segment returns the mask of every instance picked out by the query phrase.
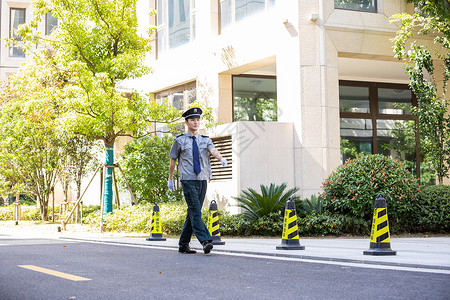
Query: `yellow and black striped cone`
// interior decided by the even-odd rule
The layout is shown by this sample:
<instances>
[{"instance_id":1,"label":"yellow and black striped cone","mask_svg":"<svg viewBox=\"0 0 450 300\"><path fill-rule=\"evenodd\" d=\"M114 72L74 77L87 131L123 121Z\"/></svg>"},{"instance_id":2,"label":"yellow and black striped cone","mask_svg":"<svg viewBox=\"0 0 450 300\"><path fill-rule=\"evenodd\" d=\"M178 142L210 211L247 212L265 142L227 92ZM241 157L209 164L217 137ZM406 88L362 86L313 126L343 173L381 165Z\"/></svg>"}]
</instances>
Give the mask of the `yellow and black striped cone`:
<instances>
[{"instance_id":1,"label":"yellow and black striped cone","mask_svg":"<svg viewBox=\"0 0 450 300\"><path fill-rule=\"evenodd\" d=\"M217 204L215 200L212 200L209 209L208 228L210 235L211 233L212 240L212 244L215 245L225 245L225 242L221 241L219 228L219 224L218 211Z\"/></svg>"},{"instance_id":2,"label":"yellow and black striped cone","mask_svg":"<svg viewBox=\"0 0 450 300\"><path fill-rule=\"evenodd\" d=\"M296 210L295 206L295 202L291 199L289 199L286 204L284 218L283 230L282 237L282 241L281 245L276 246L276 250L303 250L306 248L300 245L299 240L298 228Z\"/></svg>"},{"instance_id":3,"label":"yellow and black striped cone","mask_svg":"<svg viewBox=\"0 0 450 300\"><path fill-rule=\"evenodd\" d=\"M388 219L386 201L382 194L379 194L375 202L373 218L371 234L370 243L370 248L362 253L365 255L383 256L388 255L396 255L396 251L393 251L390 246L390 237Z\"/></svg>"},{"instance_id":4,"label":"yellow and black striped cone","mask_svg":"<svg viewBox=\"0 0 450 300\"><path fill-rule=\"evenodd\" d=\"M151 230L150 237L145 240L150 241L165 241L166 239L162 237L162 227L161 223L159 206L156 203L153 207Z\"/></svg>"}]
</instances>

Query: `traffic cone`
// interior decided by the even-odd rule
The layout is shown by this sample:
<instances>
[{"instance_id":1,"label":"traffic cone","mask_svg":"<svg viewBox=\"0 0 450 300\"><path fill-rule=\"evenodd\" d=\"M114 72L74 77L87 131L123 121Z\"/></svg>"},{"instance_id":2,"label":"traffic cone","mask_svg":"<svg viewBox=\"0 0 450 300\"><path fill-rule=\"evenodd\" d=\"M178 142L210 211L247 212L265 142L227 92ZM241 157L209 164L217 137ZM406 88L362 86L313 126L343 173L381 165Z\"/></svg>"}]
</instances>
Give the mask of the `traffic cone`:
<instances>
[{"instance_id":1,"label":"traffic cone","mask_svg":"<svg viewBox=\"0 0 450 300\"><path fill-rule=\"evenodd\" d=\"M225 245L225 242L221 241L219 228L219 224L218 211L217 204L215 200L212 200L209 208L208 229L212 237L212 244L215 245Z\"/></svg>"},{"instance_id":2,"label":"traffic cone","mask_svg":"<svg viewBox=\"0 0 450 300\"><path fill-rule=\"evenodd\" d=\"M276 250L303 250L306 248L300 245L299 240L298 228L296 210L295 206L295 202L290 198L286 203L284 219L282 238L282 242L281 245L276 246Z\"/></svg>"},{"instance_id":3,"label":"traffic cone","mask_svg":"<svg viewBox=\"0 0 450 300\"><path fill-rule=\"evenodd\" d=\"M383 256L388 255L396 255L396 251L393 251L390 246L390 238L387 212L386 201L382 194L379 194L375 202L373 218L371 234L370 243L370 248L362 253L365 255Z\"/></svg>"},{"instance_id":4,"label":"traffic cone","mask_svg":"<svg viewBox=\"0 0 450 300\"><path fill-rule=\"evenodd\" d=\"M151 230L150 237L145 240L150 241L165 241L166 239L162 237L162 228L161 223L159 206L155 203L153 207Z\"/></svg>"}]
</instances>

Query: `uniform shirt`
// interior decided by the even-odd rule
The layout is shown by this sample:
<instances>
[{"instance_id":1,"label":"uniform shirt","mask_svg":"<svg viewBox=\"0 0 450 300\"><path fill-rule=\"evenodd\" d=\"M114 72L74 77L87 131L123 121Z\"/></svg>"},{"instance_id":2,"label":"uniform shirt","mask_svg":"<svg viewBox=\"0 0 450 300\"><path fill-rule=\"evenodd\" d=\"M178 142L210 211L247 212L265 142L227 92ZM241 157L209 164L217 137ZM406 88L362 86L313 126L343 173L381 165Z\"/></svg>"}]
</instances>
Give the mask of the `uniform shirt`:
<instances>
[{"instance_id":1,"label":"uniform shirt","mask_svg":"<svg viewBox=\"0 0 450 300\"><path fill-rule=\"evenodd\" d=\"M208 136L201 135L198 133L195 135L197 144L198 145L201 171L198 175L194 173L193 158L193 151L192 146L193 136L189 131L177 136L170 150L169 157L178 160L179 169L181 180L208 180L212 178L209 150L215 147L212 141Z\"/></svg>"}]
</instances>

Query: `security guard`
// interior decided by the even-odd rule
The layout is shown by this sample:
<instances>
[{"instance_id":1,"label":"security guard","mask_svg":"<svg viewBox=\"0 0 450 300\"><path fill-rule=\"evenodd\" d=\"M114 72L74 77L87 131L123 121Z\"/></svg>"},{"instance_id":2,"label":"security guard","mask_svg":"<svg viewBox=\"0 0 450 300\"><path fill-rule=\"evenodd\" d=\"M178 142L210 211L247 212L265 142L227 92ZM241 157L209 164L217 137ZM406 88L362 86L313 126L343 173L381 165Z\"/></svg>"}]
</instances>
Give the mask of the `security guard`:
<instances>
[{"instance_id":1,"label":"security guard","mask_svg":"<svg viewBox=\"0 0 450 300\"><path fill-rule=\"evenodd\" d=\"M188 206L187 215L179 241L179 252L192 254L197 252L189 246L192 234L193 232L202 245L204 253L208 254L213 247L212 243L212 238L206 226L201 218L201 210L206 193L207 185L207 180L211 179L212 175L209 154L221 161L223 167L227 166L227 162L213 144L209 137L198 133L202 111L199 107L195 107L187 110L182 116L185 118L185 123L188 129L186 133L178 135L174 141L169 154L170 159L168 187L174 191L173 174L178 158L178 163L182 186L185 199Z\"/></svg>"}]
</instances>

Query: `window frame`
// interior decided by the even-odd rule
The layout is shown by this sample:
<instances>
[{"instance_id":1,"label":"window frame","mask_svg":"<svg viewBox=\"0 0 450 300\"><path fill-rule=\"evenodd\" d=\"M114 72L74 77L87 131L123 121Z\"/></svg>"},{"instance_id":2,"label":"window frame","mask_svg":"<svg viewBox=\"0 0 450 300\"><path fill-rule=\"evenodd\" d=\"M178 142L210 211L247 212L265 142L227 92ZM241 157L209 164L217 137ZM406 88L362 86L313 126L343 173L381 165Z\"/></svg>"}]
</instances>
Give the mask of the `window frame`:
<instances>
[{"instance_id":1,"label":"window frame","mask_svg":"<svg viewBox=\"0 0 450 300\"><path fill-rule=\"evenodd\" d=\"M172 49L178 48L179 46L174 47L170 48L169 29L169 5L168 0L161 0L163 5L164 18L164 22L162 24L158 24L158 13L154 15L156 27L156 35L155 33L156 38L155 49L156 59L158 59L162 53L168 52ZM196 26L195 22L198 22L197 17L196 0L190 0L190 9L189 16L190 20L189 25L189 32L190 36L189 41L187 44L193 42L196 38L197 33L194 26ZM164 46L162 51L158 45L162 30L165 30L165 35L164 33L165 41ZM159 11L158 0L155 0L155 5L157 13Z\"/></svg>"},{"instance_id":2,"label":"window frame","mask_svg":"<svg viewBox=\"0 0 450 300\"><path fill-rule=\"evenodd\" d=\"M362 10L356 9L342 8L336 7L334 4L334 9L345 10L358 12L369 13L378 13L378 1L380 0L374 0L374 9L372 10Z\"/></svg>"},{"instance_id":3,"label":"window frame","mask_svg":"<svg viewBox=\"0 0 450 300\"><path fill-rule=\"evenodd\" d=\"M231 20L229 26L235 24L236 24L236 7L235 0L217 0L218 6L218 31L219 35L223 32L222 23L222 17L221 4L226 1L231 1ZM264 11L267 13L271 6L275 5L275 0L264 0L265 4ZM270 3L273 2L273 4Z\"/></svg>"},{"instance_id":4,"label":"window frame","mask_svg":"<svg viewBox=\"0 0 450 300\"><path fill-rule=\"evenodd\" d=\"M264 75L244 74L238 74L236 75L232 75L231 81L232 89L232 122L237 122L235 119L235 108L234 110L235 104L234 85L234 80L233 80L235 77L250 78L272 79L276 80L275 81L275 85L276 87L276 83L277 77L272 75ZM277 121L278 119L278 103L277 105ZM255 121L258 122L268 122L266 121Z\"/></svg>"},{"instance_id":5,"label":"window frame","mask_svg":"<svg viewBox=\"0 0 450 300\"><path fill-rule=\"evenodd\" d=\"M378 154L378 148L377 120L393 120L414 121L416 125L415 137L416 141L416 153L415 157L416 161L416 177L420 179L420 138L418 128L418 122L417 118L410 114L380 114L378 108L378 88L397 89L411 90L411 97L412 106L417 106L417 99L416 97L407 84L386 83L357 81L343 80L339 80L339 86L368 87L369 89L369 113L349 112L340 112L340 119L344 118L353 119L368 119L372 120L372 154Z\"/></svg>"},{"instance_id":6,"label":"window frame","mask_svg":"<svg viewBox=\"0 0 450 300\"><path fill-rule=\"evenodd\" d=\"M51 11L50 11L45 14L45 35L50 35L53 30L58 24L57 18L54 17L51 13ZM52 28L49 33L48 30L48 24L49 26L48 22L48 18L49 14L51 14L53 18L57 21L56 25L52 27Z\"/></svg>"},{"instance_id":7,"label":"window frame","mask_svg":"<svg viewBox=\"0 0 450 300\"><path fill-rule=\"evenodd\" d=\"M13 30L18 29L12 27L13 19L12 14L14 10L21 11L23 11L24 22L19 24L19 25L27 23L26 22L26 8L14 7L10 7L9 12L9 38L14 39L14 41L18 41L18 42L22 41L22 37L19 36L15 37L13 36L14 34ZM24 52L23 56L17 56L11 55L11 54L9 50L9 57L18 58L26 58L25 51L21 50ZM9 49L16 47L17 49L17 46L10 46Z\"/></svg>"}]
</instances>

